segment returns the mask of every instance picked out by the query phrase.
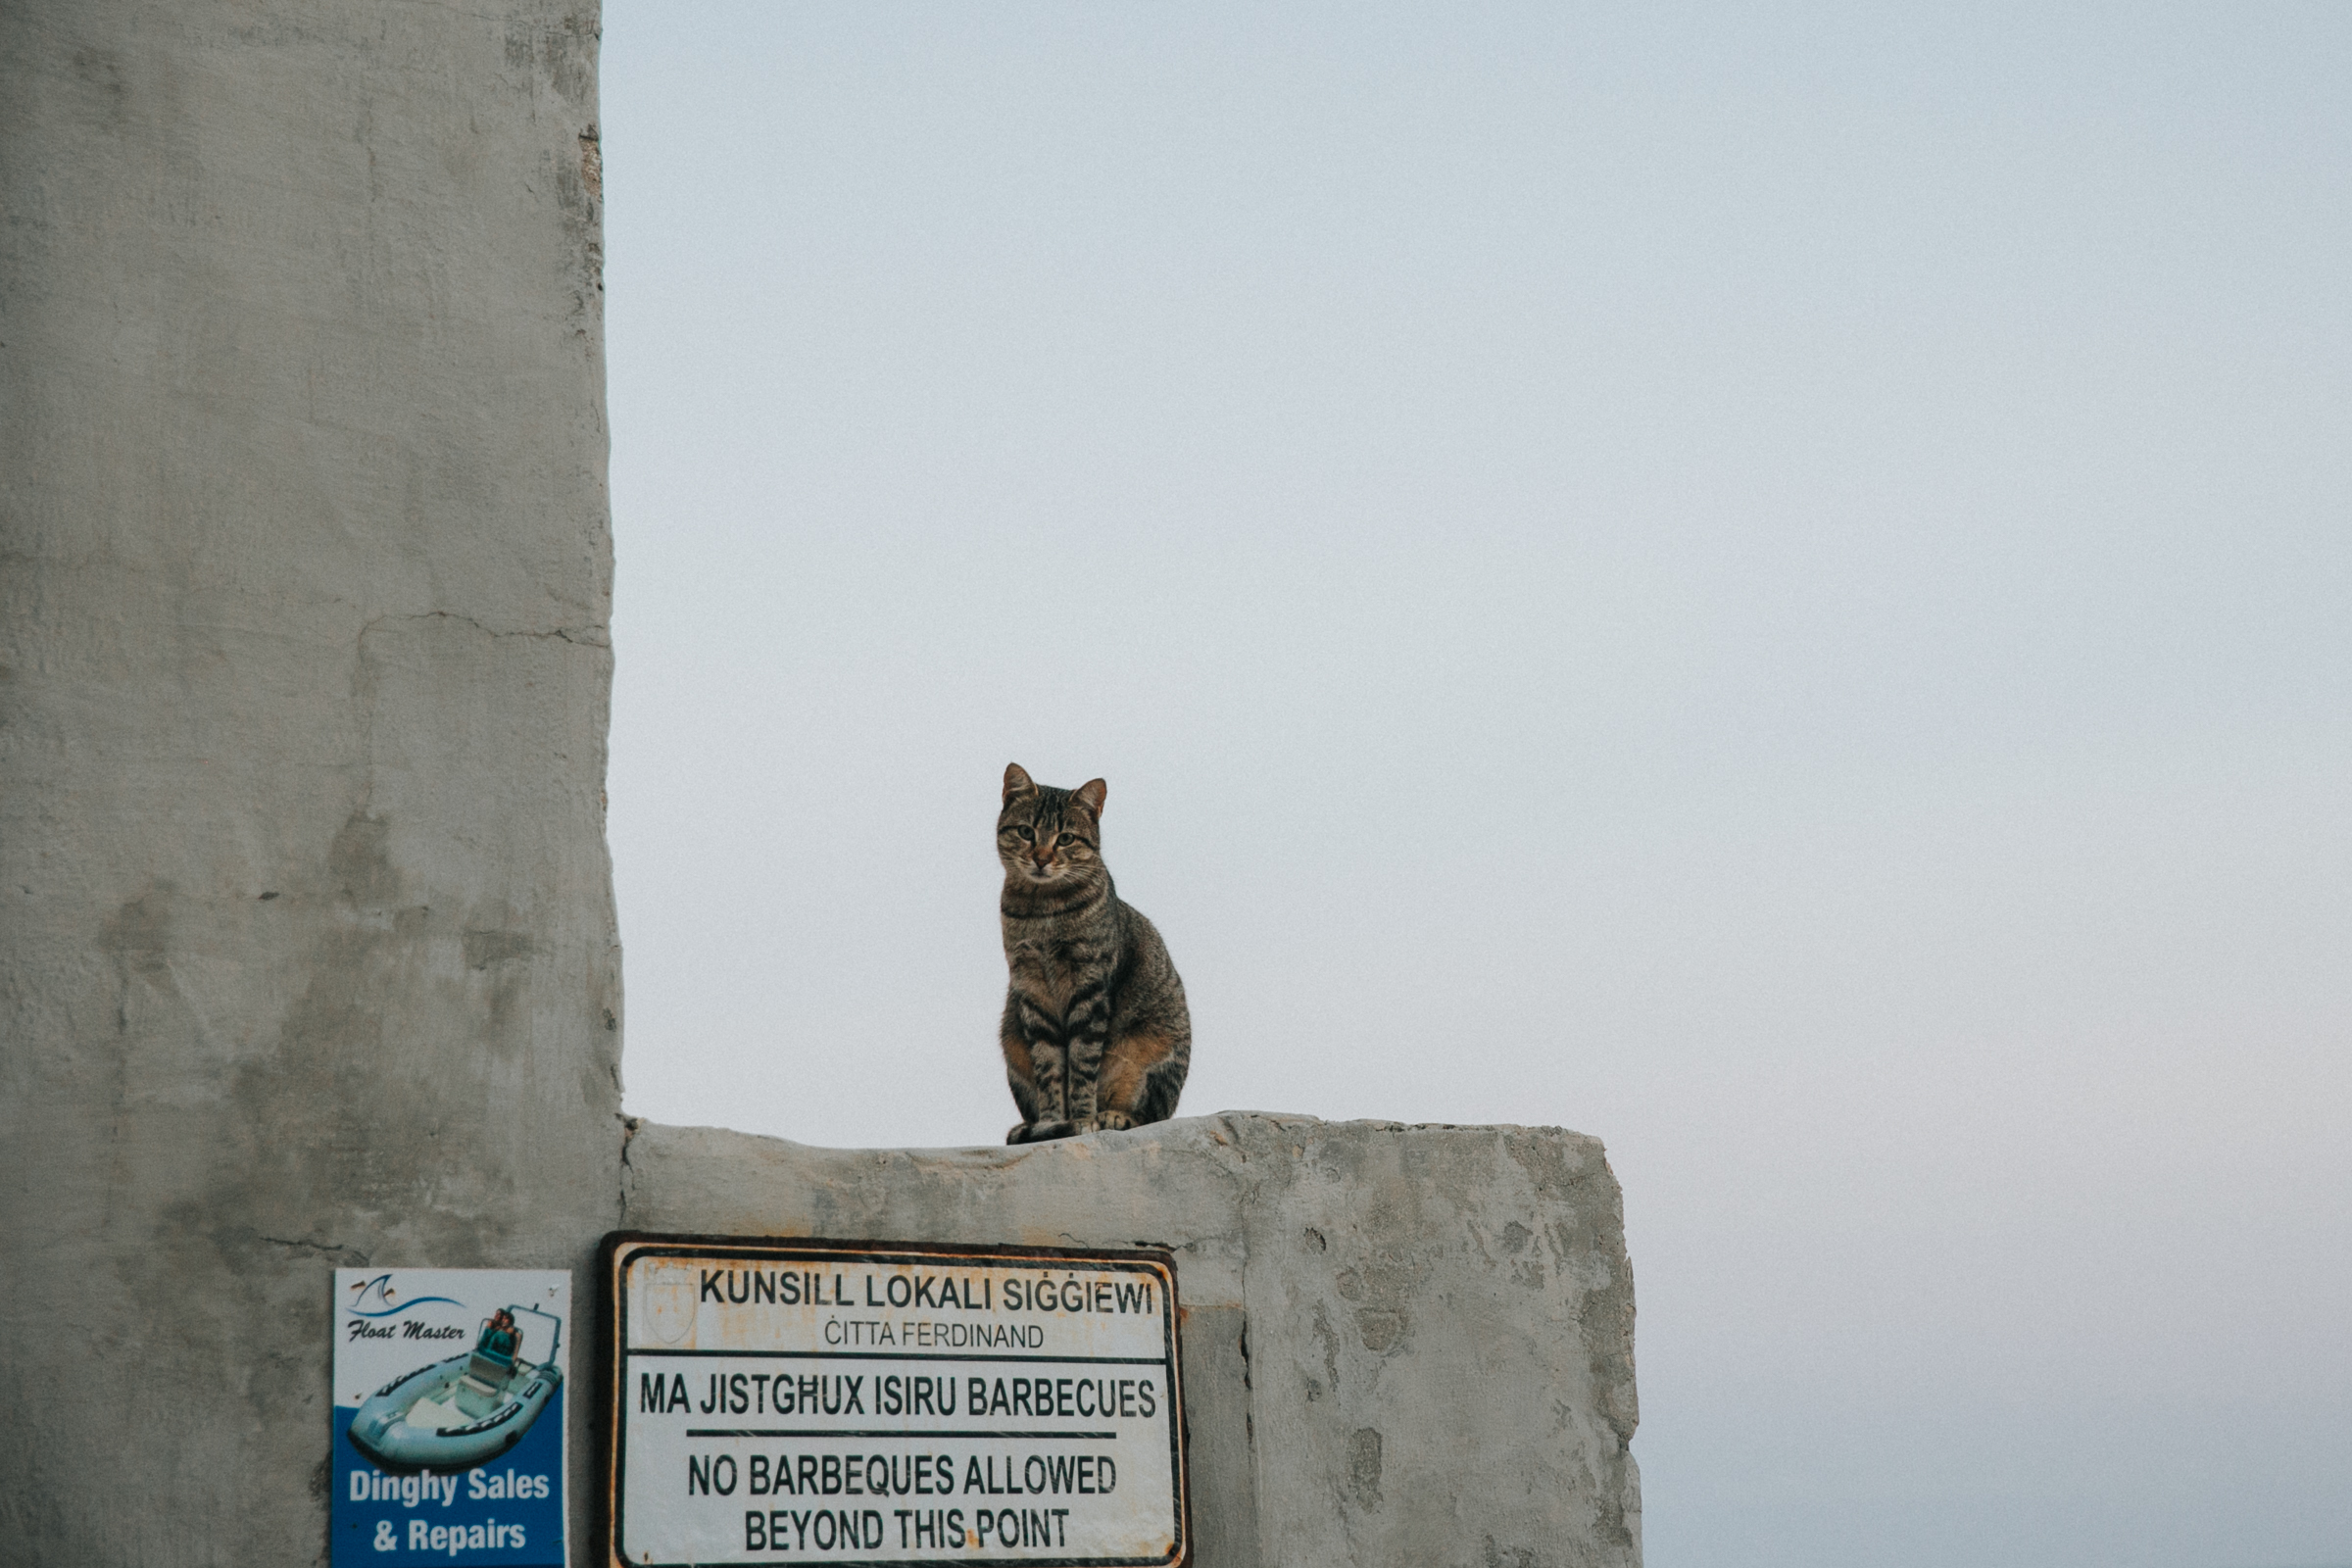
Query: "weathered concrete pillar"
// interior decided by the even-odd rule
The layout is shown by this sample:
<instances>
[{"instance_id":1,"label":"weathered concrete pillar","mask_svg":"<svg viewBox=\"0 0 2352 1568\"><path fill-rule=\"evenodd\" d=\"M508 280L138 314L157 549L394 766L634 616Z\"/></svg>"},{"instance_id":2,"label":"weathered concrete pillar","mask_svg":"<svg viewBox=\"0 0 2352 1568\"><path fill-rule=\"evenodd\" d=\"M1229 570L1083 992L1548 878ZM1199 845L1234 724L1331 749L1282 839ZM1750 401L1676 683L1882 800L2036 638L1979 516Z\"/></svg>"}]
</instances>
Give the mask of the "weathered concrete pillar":
<instances>
[{"instance_id":1,"label":"weathered concrete pillar","mask_svg":"<svg viewBox=\"0 0 2352 1568\"><path fill-rule=\"evenodd\" d=\"M601 802L610 656L593 4L384 5L362 0L12 0L0 16L0 1559L28 1565L301 1563L323 1556L329 1270L333 1263L578 1265L617 1216L618 967Z\"/></svg>"},{"instance_id":2,"label":"weathered concrete pillar","mask_svg":"<svg viewBox=\"0 0 2352 1568\"><path fill-rule=\"evenodd\" d=\"M1168 1246L1178 1257L1198 1568L1389 1568L1500 1564L1520 1568L1639 1568L1640 1482L1628 1446L1638 1418L1633 1362L1634 1300L1617 1186L1596 1140L1551 1128L1406 1126L1232 1113L1016 1150L835 1151L703 1129L639 1128L626 1151L625 1218L630 1229L1093 1247Z\"/></svg>"}]
</instances>

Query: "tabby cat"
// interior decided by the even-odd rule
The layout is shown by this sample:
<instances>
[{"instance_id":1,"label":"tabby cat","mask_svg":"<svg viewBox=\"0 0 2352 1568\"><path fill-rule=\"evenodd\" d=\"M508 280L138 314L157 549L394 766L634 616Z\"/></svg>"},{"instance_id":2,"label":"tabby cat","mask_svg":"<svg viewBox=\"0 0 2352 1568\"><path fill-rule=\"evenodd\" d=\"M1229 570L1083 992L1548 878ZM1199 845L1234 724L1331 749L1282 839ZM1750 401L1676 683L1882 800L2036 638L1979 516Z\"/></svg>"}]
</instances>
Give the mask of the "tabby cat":
<instances>
[{"instance_id":1,"label":"tabby cat","mask_svg":"<svg viewBox=\"0 0 2352 1568\"><path fill-rule=\"evenodd\" d=\"M1072 790L1037 785L1017 763L1006 768L996 841L1005 875L1001 901L1003 938L1011 978L1000 1032L1009 1085L1022 1120L1006 1134L1011 1145L1161 1121L1173 1113L1189 1066L1190 1023L1183 986L1157 931L1145 916L1119 899L1100 853L1100 822L1107 788L1100 777Z\"/></svg>"}]
</instances>

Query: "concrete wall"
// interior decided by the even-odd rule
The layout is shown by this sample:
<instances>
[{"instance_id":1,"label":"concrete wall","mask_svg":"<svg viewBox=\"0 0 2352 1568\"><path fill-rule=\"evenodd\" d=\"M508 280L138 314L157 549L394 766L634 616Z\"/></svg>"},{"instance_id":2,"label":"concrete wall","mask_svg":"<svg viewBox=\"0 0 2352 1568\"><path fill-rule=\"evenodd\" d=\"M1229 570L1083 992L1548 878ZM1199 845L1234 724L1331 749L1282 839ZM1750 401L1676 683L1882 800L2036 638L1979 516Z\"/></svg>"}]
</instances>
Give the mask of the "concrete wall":
<instances>
[{"instance_id":1,"label":"concrete wall","mask_svg":"<svg viewBox=\"0 0 2352 1568\"><path fill-rule=\"evenodd\" d=\"M303 1563L324 1552L328 1272L335 1263L576 1264L618 1215L618 966L600 800L610 662L593 4L396 5L361 0L8 0L0 16L0 1560L19 1565Z\"/></svg>"},{"instance_id":2,"label":"concrete wall","mask_svg":"<svg viewBox=\"0 0 2352 1568\"><path fill-rule=\"evenodd\" d=\"M1084 1246L1167 1245L1178 1258L1199 1568L1634 1568L1640 1561L1639 1482L1628 1445L1635 1429L1634 1302L1617 1187L1596 1140L1551 1128L1406 1126L1231 1113L1020 1150L835 1151L703 1129L639 1128L624 1155L624 1216L631 1229Z\"/></svg>"},{"instance_id":3,"label":"concrete wall","mask_svg":"<svg viewBox=\"0 0 2352 1568\"><path fill-rule=\"evenodd\" d=\"M1590 1139L1526 1129L1414 1129L1232 1116L1023 1151L839 1152L709 1132L637 1129L618 1121L619 973L601 799L610 657L593 4L0 0L0 1562L47 1565L308 1564L324 1558L329 1290L334 1265L572 1266L612 1228L1175 1246L1180 1251L1202 1564L1631 1564L1638 1560L1630 1291L1614 1183ZM575 1560L588 1561L591 1443L574 1427Z\"/></svg>"}]
</instances>

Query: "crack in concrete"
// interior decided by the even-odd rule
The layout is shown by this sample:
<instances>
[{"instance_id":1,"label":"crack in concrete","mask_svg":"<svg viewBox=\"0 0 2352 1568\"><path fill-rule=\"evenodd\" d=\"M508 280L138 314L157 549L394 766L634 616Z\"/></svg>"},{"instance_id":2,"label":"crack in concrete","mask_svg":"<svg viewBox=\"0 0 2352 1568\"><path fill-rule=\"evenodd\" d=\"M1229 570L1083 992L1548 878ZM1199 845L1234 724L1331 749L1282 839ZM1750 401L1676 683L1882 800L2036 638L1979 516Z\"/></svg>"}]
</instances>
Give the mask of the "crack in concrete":
<instances>
[{"instance_id":1,"label":"crack in concrete","mask_svg":"<svg viewBox=\"0 0 2352 1568\"><path fill-rule=\"evenodd\" d=\"M343 1244L315 1242L303 1239L284 1239L265 1235L258 1238L268 1245L283 1248L306 1255L329 1258L350 1267L368 1267L369 1262L368 1255L361 1250Z\"/></svg>"},{"instance_id":2,"label":"crack in concrete","mask_svg":"<svg viewBox=\"0 0 2352 1568\"><path fill-rule=\"evenodd\" d=\"M358 636L361 643L386 621L413 621L438 619L461 621L494 638L557 639L575 646L610 648L610 629L602 624L557 627L544 630L520 628L501 629L473 616L451 611L378 614L364 623Z\"/></svg>"},{"instance_id":3,"label":"crack in concrete","mask_svg":"<svg viewBox=\"0 0 2352 1568\"><path fill-rule=\"evenodd\" d=\"M622 1125L622 1139L619 1153L618 1190L620 1225L625 1228L633 1197L637 1174L631 1155L631 1146L644 1125L644 1119L615 1111L615 1118Z\"/></svg>"}]
</instances>

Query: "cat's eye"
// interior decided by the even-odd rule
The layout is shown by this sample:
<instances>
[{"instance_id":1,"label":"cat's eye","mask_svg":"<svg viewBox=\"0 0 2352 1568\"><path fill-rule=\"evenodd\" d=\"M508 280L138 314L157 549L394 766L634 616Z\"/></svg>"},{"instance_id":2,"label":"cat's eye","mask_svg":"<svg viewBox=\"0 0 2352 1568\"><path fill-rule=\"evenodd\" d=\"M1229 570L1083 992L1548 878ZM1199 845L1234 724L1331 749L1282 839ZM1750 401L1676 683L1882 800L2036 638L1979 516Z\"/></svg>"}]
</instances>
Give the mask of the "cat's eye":
<instances>
[{"instance_id":1,"label":"cat's eye","mask_svg":"<svg viewBox=\"0 0 2352 1568\"><path fill-rule=\"evenodd\" d=\"M1058 837L1057 843L1063 847L1078 842L1078 836L1070 832L1063 832Z\"/></svg>"},{"instance_id":2,"label":"cat's eye","mask_svg":"<svg viewBox=\"0 0 2352 1568\"><path fill-rule=\"evenodd\" d=\"M1009 829L1025 842L1033 840L1033 835L1029 826L1015 825Z\"/></svg>"}]
</instances>

